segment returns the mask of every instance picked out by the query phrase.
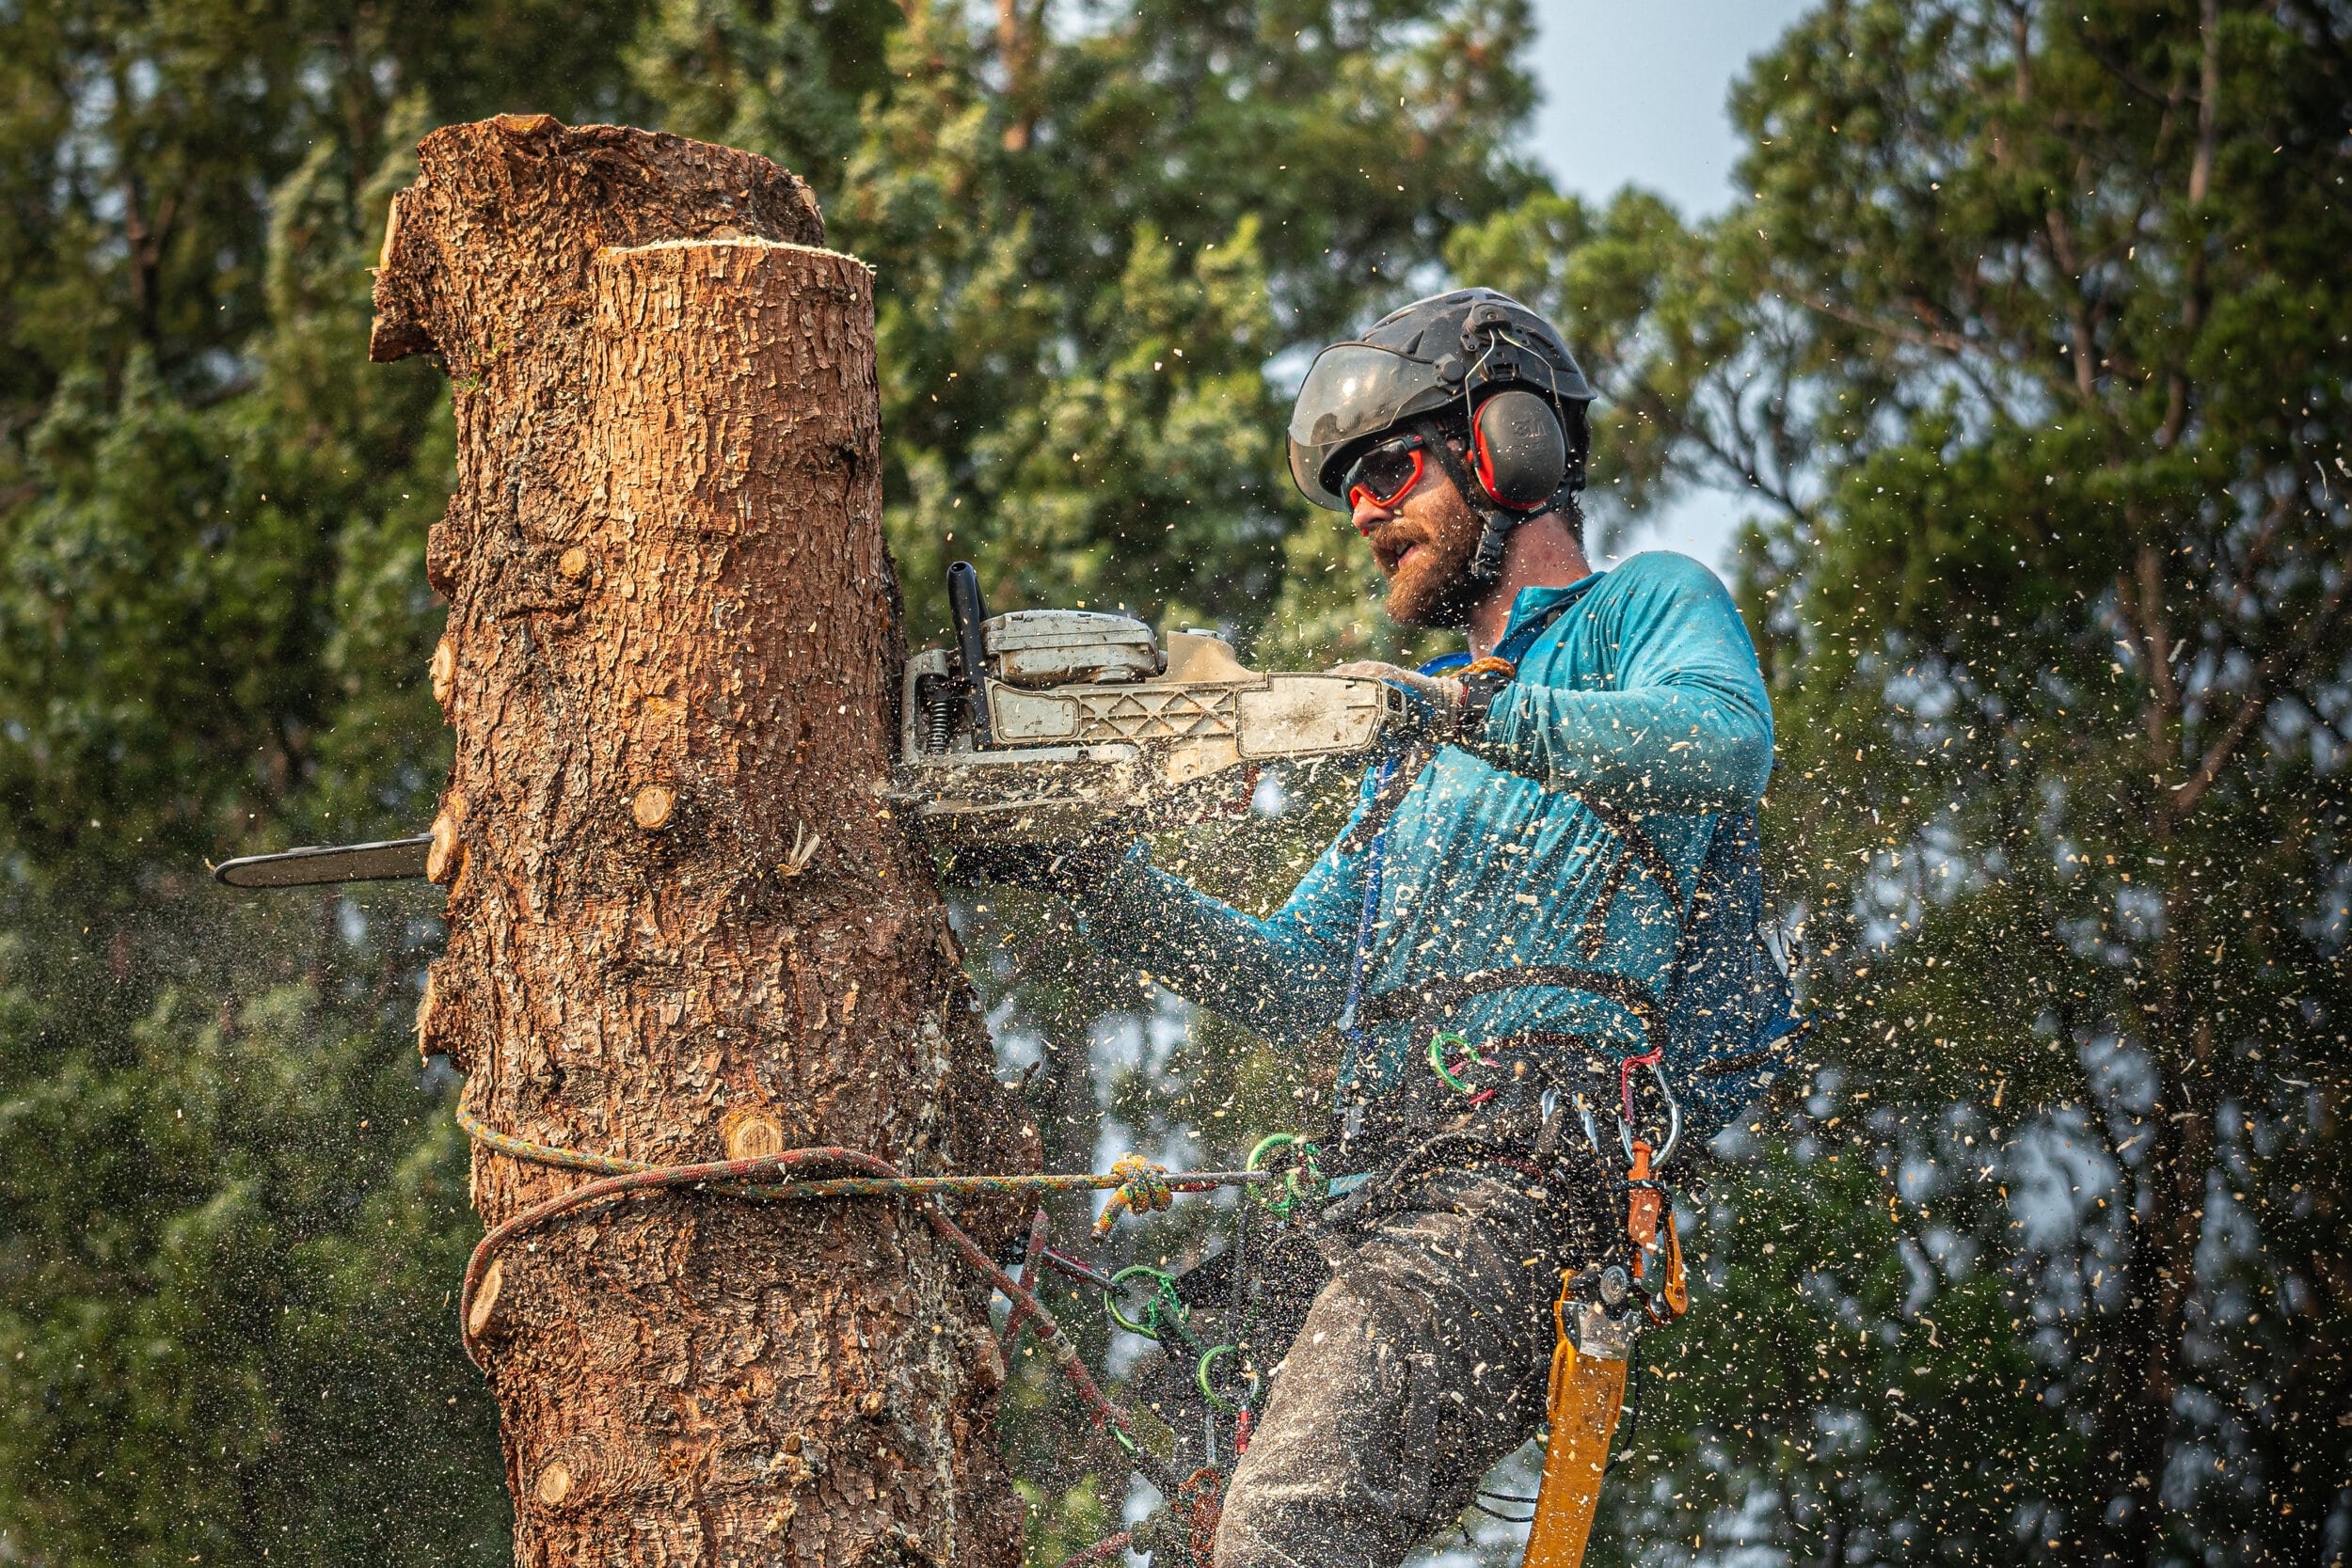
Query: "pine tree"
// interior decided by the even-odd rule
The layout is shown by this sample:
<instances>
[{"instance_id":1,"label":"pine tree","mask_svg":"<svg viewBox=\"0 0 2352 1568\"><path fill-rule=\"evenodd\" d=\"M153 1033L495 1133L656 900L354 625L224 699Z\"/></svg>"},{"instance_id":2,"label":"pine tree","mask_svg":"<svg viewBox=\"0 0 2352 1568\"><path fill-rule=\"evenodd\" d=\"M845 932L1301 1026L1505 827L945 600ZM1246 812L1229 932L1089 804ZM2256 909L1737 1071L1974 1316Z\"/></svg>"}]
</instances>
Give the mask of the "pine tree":
<instances>
[{"instance_id":1,"label":"pine tree","mask_svg":"<svg viewBox=\"0 0 2352 1568\"><path fill-rule=\"evenodd\" d=\"M1827 1022L1788 1119L1756 1131L1788 1152L1721 1175L1701 1215L1718 1319L1681 1344L1658 1449L1682 1504L1626 1520L1627 1554L1711 1508L1720 1530L1823 1560L2315 1561L2345 1528L2335 1405L2352 1307L2330 1236L2344 1207L2347 712L2346 432L2345 156L2352 18L2331 6L1825 4L1754 63L1736 93L1746 201L1693 230L1652 199L1534 202L1456 242L1455 265L1509 264L1595 347L1612 401L1606 477L1627 497L1721 483L1755 503L1742 592L1772 680L1781 747L1769 819L1786 895L1804 920L1811 999ZM1822 1370L1756 1405L1738 1390L1812 1357Z\"/></svg>"}]
</instances>

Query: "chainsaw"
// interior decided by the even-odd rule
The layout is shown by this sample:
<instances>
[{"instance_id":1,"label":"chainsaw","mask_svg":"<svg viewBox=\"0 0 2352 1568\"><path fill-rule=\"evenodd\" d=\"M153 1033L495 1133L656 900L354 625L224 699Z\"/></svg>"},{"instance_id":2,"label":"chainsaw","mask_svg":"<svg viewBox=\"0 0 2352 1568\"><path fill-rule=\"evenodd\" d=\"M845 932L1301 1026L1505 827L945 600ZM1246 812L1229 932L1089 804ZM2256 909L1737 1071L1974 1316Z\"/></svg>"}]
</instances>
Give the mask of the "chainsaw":
<instances>
[{"instance_id":1,"label":"chainsaw","mask_svg":"<svg viewBox=\"0 0 2352 1568\"><path fill-rule=\"evenodd\" d=\"M988 616L974 566L960 561L946 574L956 646L916 652L902 666L893 765L882 795L910 813L939 846L1081 844L1106 831L1159 831L1246 813L1264 765L1363 755L1404 713L1404 696L1379 681L1314 673L1249 672L1227 641L1202 630L1170 632L1164 644L1147 623L1123 615L1080 610L1035 610ZM229 860L213 868L216 879L232 887L269 888L424 878L429 835L350 845L309 847Z\"/></svg>"}]
</instances>

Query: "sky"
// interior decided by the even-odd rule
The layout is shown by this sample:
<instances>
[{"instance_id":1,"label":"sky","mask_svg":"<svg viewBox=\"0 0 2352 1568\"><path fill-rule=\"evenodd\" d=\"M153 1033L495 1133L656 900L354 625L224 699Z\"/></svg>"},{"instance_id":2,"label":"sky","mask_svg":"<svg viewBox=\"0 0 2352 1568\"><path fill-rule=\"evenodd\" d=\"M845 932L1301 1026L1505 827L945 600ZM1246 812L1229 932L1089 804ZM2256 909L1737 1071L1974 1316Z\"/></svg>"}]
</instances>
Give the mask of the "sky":
<instances>
[{"instance_id":1,"label":"sky","mask_svg":"<svg viewBox=\"0 0 2352 1568\"><path fill-rule=\"evenodd\" d=\"M1663 195L1688 217L1721 212L1734 198L1729 177L1740 149L1725 109L1729 86L1746 63L1811 6L1799 0L1533 0L1539 32L1532 61L1545 98L1534 126L1533 149L1563 187L1589 198L1604 198L1629 182ZM1736 499L1704 493L1682 499L1639 530L1627 549L1663 547L1691 553L1727 576L1732 539L1741 514Z\"/></svg>"}]
</instances>

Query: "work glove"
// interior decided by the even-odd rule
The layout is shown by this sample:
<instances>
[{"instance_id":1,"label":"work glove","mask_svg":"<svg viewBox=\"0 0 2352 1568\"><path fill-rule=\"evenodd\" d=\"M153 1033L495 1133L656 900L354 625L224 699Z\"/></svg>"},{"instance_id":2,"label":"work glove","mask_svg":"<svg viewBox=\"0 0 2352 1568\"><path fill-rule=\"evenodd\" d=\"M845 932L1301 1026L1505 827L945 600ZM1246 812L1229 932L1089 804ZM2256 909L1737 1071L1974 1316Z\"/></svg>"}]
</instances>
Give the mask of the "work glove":
<instances>
[{"instance_id":1,"label":"work glove","mask_svg":"<svg viewBox=\"0 0 2352 1568\"><path fill-rule=\"evenodd\" d=\"M1009 885L1074 896L1089 891L1104 879L1128 851L1125 842L1111 842L1047 845L982 845L959 847L941 864L942 880L953 885Z\"/></svg>"}]
</instances>

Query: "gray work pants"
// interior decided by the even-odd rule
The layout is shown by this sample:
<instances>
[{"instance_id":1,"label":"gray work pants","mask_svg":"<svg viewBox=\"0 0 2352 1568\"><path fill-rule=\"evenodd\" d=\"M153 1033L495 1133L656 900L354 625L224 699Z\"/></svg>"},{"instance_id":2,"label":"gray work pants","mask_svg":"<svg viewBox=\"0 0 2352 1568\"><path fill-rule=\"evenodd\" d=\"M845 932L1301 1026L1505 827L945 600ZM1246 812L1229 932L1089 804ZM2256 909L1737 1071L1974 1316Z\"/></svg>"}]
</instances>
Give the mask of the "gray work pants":
<instances>
[{"instance_id":1,"label":"gray work pants","mask_svg":"<svg viewBox=\"0 0 2352 1568\"><path fill-rule=\"evenodd\" d=\"M1533 1435L1543 1422L1560 1272L1593 1237L1592 1200L1536 1188L1531 1179L1490 1167L1486 1173L1448 1172L1422 1181L1404 1206L1355 1233L1325 1240L1335 1275L1318 1294L1276 1376L1263 1419L1228 1485L1216 1544L1216 1568L1390 1568L1463 1512L1486 1471Z\"/></svg>"}]
</instances>

